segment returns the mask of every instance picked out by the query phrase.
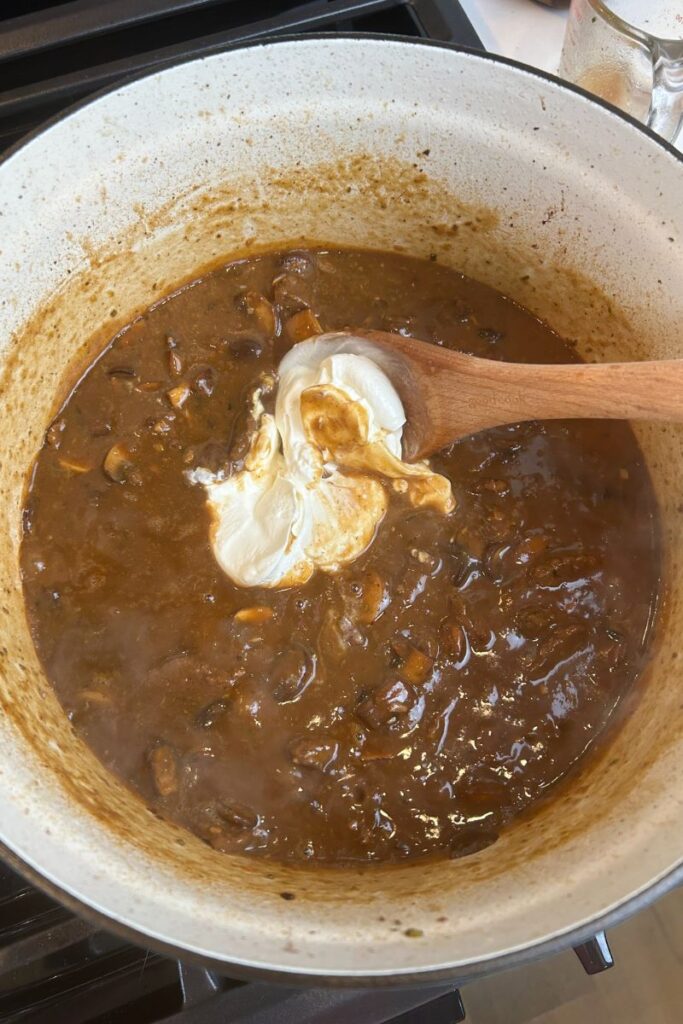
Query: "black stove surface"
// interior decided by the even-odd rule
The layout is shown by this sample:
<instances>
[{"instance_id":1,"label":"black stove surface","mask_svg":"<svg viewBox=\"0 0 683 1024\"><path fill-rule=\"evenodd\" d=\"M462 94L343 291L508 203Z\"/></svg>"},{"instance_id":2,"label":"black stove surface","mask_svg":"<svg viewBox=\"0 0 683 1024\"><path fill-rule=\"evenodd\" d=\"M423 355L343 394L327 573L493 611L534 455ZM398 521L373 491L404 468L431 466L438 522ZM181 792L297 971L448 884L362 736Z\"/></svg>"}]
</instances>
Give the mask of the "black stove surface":
<instances>
[{"instance_id":1,"label":"black stove surface","mask_svg":"<svg viewBox=\"0 0 683 1024\"><path fill-rule=\"evenodd\" d=\"M177 60L215 52L230 43L285 33L322 32L358 32L391 33L441 40L481 48L481 41L456 0L314 0L305 4L292 0L0 0L0 149L6 147L46 119L77 100L130 75Z\"/></svg>"},{"instance_id":2,"label":"black stove surface","mask_svg":"<svg viewBox=\"0 0 683 1024\"><path fill-rule=\"evenodd\" d=\"M455 1024L465 1018L459 994L455 988L346 991L290 989L259 983L242 983L134 946L83 921L0 863L0 1021L33 1024L338 1024ZM285 33L344 31L386 33L441 40L481 49L479 38L456 0L315 0L302 4L294 0L0 0L0 151L68 105L127 76L183 58L212 53L230 43ZM602 935L576 950L590 973L611 965L609 950Z\"/></svg>"}]
</instances>

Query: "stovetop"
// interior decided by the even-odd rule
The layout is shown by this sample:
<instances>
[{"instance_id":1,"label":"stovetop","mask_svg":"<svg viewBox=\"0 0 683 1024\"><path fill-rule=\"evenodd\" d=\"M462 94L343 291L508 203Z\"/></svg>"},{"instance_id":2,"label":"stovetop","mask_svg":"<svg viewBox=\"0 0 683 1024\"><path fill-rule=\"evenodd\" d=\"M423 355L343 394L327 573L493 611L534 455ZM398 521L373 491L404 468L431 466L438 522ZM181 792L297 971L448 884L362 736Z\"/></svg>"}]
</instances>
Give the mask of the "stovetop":
<instances>
[{"instance_id":1,"label":"stovetop","mask_svg":"<svg viewBox=\"0 0 683 1024\"><path fill-rule=\"evenodd\" d=\"M0 1022L35 1024L295 1024L379 1024L453 1024L466 1018L458 990L453 987L418 989L345 991L283 988L262 983L242 983L132 945L77 918L65 908L31 886L0 862ZM0 0L0 152L68 105L125 77L178 60L215 52L230 43L285 33L336 31L387 33L449 41L480 49L481 42L457 0L315 0L303 4L293 0ZM611 956L603 934L576 950L586 970L592 974L611 965Z\"/></svg>"},{"instance_id":2,"label":"stovetop","mask_svg":"<svg viewBox=\"0 0 683 1024\"><path fill-rule=\"evenodd\" d=\"M481 48L480 40L456 0L316 0L306 3L290 0L86 0L0 0L0 148L6 147L38 124L80 98L138 72L181 59L212 53L234 42L285 33L344 31L351 32L395 33L418 38L431 38Z\"/></svg>"}]
</instances>

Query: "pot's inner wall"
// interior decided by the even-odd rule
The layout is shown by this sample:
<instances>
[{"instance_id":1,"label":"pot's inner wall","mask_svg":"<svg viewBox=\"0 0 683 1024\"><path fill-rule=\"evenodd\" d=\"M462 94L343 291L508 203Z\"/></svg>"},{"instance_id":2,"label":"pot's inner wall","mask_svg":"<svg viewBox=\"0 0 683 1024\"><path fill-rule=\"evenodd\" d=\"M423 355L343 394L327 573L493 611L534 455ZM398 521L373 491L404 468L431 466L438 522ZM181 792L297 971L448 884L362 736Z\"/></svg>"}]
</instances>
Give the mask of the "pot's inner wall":
<instances>
[{"instance_id":1,"label":"pot's inner wall","mask_svg":"<svg viewBox=\"0 0 683 1024\"><path fill-rule=\"evenodd\" d=\"M680 670L676 639L683 618L681 512L682 431L670 426L640 431L660 500L666 540L669 588L650 682L618 736L577 782L528 821L511 828L493 847L463 861L360 872L296 870L218 854L193 837L157 819L103 768L75 736L38 665L25 621L17 560L23 484L66 378L83 363L89 338L105 341L136 313L209 264L261 248L301 241L394 249L436 258L500 289L545 318L591 359L675 356L682 260L665 200L681 177L674 160L613 116L532 76L444 50L408 48L423 67L409 89L400 73L406 45L331 41L247 50L136 84L42 136L0 170L0 209L8 226L0 258L3 419L0 444L2 634L0 816L8 844L43 872L98 907L163 938L220 956L304 971L384 971L479 959L568 927L603 910L667 870L682 852ZM311 109L305 84L316 69L326 80L326 101ZM349 94L349 76L360 58L370 68L364 88ZM158 115L153 126L136 111L153 102ZM459 108L452 109L453 74L460 68ZM484 89L491 100L485 116L476 107ZM298 84L282 97L281 78ZM398 103L384 102L389 82Z\"/></svg>"}]
</instances>

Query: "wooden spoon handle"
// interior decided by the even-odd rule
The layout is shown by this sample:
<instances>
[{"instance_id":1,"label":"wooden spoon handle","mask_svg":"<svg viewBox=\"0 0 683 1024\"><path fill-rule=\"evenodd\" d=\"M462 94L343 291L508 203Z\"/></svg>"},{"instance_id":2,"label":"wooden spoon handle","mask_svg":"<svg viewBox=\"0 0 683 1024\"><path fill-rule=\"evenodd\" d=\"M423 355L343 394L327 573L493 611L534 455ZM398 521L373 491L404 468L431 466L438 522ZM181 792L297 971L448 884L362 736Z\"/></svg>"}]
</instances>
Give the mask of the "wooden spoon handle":
<instances>
[{"instance_id":1,"label":"wooden spoon handle","mask_svg":"<svg viewBox=\"0 0 683 1024\"><path fill-rule=\"evenodd\" d=\"M640 419L683 421L683 360L627 363L548 365L511 363L477 358L441 350L430 373L419 377L419 400L414 401L415 412L404 434L404 450L408 458L420 458L433 453L454 440L493 427L532 420L576 418Z\"/></svg>"},{"instance_id":2,"label":"wooden spoon handle","mask_svg":"<svg viewBox=\"0 0 683 1024\"><path fill-rule=\"evenodd\" d=\"M373 342L382 351L381 364L399 391L408 418L403 437L404 457L410 460L426 457L453 441L492 427L532 420L578 418L643 419L683 422L683 359L644 362L554 365L513 363L476 357L387 332L365 331L359 335Z\"/></svg>"},{"instance_id":3,"label":"wooden spoon handle","mask_svg":"<svg viewBox=\"0 0 683 1024\"><path fill-rule=\"evenodd\" d=\"M530 419L587 418L644 419L683 421L683 359L646 362L555 365L524 364L489 361L484 372L480 360L472 376L473 393L485 407L480 410L486 419L486 405L499 424ZM461 386L466 381L465 366L461 363L458 368Z\"/></svg>"}]
</instances>

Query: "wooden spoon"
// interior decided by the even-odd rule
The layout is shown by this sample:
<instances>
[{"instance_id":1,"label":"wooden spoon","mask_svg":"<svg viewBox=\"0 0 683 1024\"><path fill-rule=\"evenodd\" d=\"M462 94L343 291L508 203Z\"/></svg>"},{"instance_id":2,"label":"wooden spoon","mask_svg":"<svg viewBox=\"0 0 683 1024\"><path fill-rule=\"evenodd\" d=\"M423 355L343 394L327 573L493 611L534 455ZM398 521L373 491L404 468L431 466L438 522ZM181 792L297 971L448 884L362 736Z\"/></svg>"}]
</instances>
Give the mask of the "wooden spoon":
<instances>
[{"instance_id":1,"label":"wooden spoon","mask_svg":"<svg viewBox=\"0 0 683 1024\"><path fill-rule=\"evenodd\" d=\"M395 334L377 331L358 331L347 336L370 340L377 348L377 362L389 376L403 403L407 419L403 437L403 455L409 461L426 457L458 439L492 427L538 419L595 418L683 421L683 360L618 363L550 365L512 363L475 357Z\"/></svg>"}]
</instances>

